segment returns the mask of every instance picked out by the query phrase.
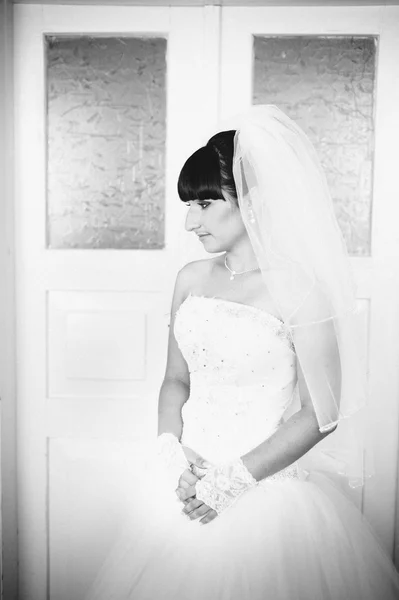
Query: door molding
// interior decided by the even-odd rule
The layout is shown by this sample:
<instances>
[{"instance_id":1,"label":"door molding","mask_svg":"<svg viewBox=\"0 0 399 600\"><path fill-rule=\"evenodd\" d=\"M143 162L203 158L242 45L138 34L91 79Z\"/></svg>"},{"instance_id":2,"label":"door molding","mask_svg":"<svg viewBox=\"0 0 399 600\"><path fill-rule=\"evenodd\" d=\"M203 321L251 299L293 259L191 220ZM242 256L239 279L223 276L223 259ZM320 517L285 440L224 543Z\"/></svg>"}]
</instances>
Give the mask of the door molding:
<instances>
[{"instance_id":1,"label":"door molding","mask_svg":"<svg viewBox=\"0 0 399 600\"><path fill-rule=\"evenodd\" d=\"M0 297L0 473L1 512L0 517L0 538L2 542L0 550L0 564L1 588L0 597L9 600L17 600L17 567L18 561L17 528L16 428L15 339L15 295L14 282L15 278L14 249L13 152L13 8L11 0L0 0L0 88L2 92L0 98L0 278L0 288L3 292Z\"/></svg>"},{"instance_id":2,"label":"door molding","mask_svg":"<svg viewBox=\"0 0 399 600\"><path fill-rule=\"evenodd\" d=\"M148 6L216 6L222 7L229 6L246 6L250 7L269 6L342 6L392 5L399 5L399 0L315 0L216 0L119 0L118 5L141 6L145 4ZM115 0L41 0L41 4L59 5L62 4L77 5L81 4L90 5L113 5ZM14 0L14 4L36 4L38 0Z\"/></svg>"}]
</instances>

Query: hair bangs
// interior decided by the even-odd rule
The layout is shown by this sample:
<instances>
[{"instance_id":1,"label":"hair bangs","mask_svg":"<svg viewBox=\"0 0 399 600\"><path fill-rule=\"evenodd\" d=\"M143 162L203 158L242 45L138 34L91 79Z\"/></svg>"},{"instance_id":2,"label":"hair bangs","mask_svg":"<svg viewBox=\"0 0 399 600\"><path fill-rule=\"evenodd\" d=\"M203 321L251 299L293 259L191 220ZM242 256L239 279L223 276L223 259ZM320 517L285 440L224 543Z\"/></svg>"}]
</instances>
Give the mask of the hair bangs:
<instances>
[{"instance_id":1,"label":"hair bangs","mask_svg":"<svg viewBox=\"0 0 399 600\"><path fill-rule=\"evenodd\" d=\"M197 150L185 163L180 173L177 186L180 199L185 202L190 200L223 199L219 158L212 148L206 146Z\"/></svg>"}]
</instances>

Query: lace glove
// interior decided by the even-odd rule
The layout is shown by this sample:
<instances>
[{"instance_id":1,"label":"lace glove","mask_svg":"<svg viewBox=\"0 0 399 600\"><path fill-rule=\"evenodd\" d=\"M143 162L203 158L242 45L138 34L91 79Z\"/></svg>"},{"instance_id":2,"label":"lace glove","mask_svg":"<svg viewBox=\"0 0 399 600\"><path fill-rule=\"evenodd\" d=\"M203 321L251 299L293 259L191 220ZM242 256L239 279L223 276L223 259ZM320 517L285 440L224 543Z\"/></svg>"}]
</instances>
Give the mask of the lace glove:
<instances>
[{"instance_id":1,"label":"lace glove","mask_svg":"<svg viewBox=\"0 0 399 600\"><path fill-rule=\"evenodd\" d=\"M190 469L190 464L187 460L181 444L176 436L171 433L163 433L156 439L156 460L157 464L161 469L169 482L176 488L179 479L184 470Z\"/></svg>"},{"instance_id":2,"label":"lace glove","mask_svg":"<svg viewBox=\"0 0 399 600\"><path fill-rule=\"evenodd\" d=\"M196 498L200 500L213 509L219 514L231 506L239 496L249 489L259 484L245 466L241 458L239 458L226 464L209 469L206 475L195 484L196 494Z\"/></svg>"}]
</instances>

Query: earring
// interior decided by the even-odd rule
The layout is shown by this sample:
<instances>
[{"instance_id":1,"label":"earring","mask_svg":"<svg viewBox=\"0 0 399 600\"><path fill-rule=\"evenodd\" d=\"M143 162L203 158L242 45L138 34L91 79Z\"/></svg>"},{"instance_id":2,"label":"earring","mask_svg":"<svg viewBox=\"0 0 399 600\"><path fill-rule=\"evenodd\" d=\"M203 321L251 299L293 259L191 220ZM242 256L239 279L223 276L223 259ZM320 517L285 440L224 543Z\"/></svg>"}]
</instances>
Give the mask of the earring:
<instances>
[{"instance_id":1,"label":"earring","mask_svg":"<svg viewBox=\"0 0 399 600\"><path fill-rule=\"evenodd\" d=\"M255 223L256 220L255 217L252 207L252 205L249 205L248 210L249 221L252 223Z\"/></svg>"}]
</instances>

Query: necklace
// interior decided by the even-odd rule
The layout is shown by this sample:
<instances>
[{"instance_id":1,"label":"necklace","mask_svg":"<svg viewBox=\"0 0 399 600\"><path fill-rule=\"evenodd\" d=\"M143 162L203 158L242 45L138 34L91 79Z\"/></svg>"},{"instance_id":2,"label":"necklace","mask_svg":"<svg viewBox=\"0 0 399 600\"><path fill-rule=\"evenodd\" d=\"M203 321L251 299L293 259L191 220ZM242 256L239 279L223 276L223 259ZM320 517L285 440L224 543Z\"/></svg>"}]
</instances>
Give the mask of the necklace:
<instances>
[{"instance_id":1,"label":"necklace","mask_svg":"<svg viewBox=\"0 0 399 600\"><path fill-rule=\"evenodd\" d=\"M234 280L235 275L239 275L243 274L253 271L260 269L257 267L240 272L237 272L231 269L230 268L227 264L227 255L225 255L225 260L224 262L225 266L231 274L229 280L230 278L230 281Z\"/></svg>"}]
</instances>

